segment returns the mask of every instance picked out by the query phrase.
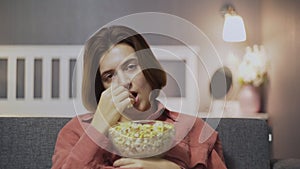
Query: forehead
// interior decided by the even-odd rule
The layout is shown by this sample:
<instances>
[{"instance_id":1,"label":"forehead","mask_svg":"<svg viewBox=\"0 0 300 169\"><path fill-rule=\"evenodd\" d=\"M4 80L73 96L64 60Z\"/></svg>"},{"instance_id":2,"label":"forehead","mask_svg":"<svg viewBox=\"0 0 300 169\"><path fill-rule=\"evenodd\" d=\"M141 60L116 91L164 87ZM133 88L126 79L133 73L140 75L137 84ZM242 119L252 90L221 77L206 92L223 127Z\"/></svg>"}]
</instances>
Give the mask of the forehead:
<instances>
[{"instance_id":1,"label":"forehead","mask_svg":"<svg viewBox=\"0 0 300 169\"><path fill-rule=\"evenodd\" d=\"M108 52L104 53L99 62L100 68L100 72L103 72L107 70L113 69L117 67L121 64L127 59L125 58L130 58L135 57L134 53L135 53L134 49L130 46L126 44L118 44L110 49Z\"/></svg>"}]
</instances>

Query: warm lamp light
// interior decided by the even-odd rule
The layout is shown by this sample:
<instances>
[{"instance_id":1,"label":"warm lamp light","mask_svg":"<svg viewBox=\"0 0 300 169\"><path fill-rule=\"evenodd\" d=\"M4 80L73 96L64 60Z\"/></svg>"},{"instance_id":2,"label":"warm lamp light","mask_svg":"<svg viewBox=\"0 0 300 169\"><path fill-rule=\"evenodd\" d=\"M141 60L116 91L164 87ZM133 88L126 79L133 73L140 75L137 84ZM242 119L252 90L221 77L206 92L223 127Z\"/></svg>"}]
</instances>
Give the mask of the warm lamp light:
<instances>
[{"instance_id":1,"label":"warm lamp light","mask_svg":"<svg viewBox=\"0 0 300 169\"><path fill-rule=\"evenodd\" d=\"M227 42L241 42L246 40L246 33L244 23L242 17L236 14L235 9L234 11L233 7L229 6L225 15L225 19L223 29L223 40Z\"/></svg>"}]
</instances>

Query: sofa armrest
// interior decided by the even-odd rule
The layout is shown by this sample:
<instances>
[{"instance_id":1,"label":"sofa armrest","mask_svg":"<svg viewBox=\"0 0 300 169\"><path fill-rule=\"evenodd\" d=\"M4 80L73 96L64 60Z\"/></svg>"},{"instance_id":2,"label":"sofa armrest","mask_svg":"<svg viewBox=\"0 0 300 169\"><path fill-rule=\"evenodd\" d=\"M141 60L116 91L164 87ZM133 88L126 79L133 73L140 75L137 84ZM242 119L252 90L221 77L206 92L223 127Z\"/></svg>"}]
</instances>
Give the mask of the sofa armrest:
<instances>
[{"instance_id":1,"label":"sofa armrest","mask_svg":"<svg viewBox=\"0 0 300 169\"><path fill-rule=\"evenodd\" d=\"M273 169L299 169L300 167L300 159L281 159L283 160L278 160L274 161L273 165Z\"/></svg>"}]
</instances>

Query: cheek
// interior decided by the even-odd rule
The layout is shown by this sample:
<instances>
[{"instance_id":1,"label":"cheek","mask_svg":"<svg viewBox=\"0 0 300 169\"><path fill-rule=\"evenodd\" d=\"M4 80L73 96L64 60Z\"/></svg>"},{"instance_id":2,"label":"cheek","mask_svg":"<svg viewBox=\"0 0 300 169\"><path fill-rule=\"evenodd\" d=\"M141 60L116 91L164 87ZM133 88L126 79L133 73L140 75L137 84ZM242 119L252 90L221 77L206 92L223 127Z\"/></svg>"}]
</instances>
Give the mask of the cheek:
<instances>
[{"instance_id":1,"label":"cheek","mask_svg":"<svg viewBox=\"0 0 300 169\"><path fill-rule=\"evenodd\" d=\"M105 89L106 89L110 87L111 85L111 83L103 83L104 90Z\"/></svg>"},{"instance_id":2,"label":"cheek","mask_svg":"<svg viewBox=\"0 0 300 169\"><path fill-rule=\"evenodd\" d=\"M139 75L138 73L132 81L133 85L134 85L142 90L144 90L150 88L151 88L151 87L144 76L143 73L139 73Z\"/></svg>"}]
</instances>

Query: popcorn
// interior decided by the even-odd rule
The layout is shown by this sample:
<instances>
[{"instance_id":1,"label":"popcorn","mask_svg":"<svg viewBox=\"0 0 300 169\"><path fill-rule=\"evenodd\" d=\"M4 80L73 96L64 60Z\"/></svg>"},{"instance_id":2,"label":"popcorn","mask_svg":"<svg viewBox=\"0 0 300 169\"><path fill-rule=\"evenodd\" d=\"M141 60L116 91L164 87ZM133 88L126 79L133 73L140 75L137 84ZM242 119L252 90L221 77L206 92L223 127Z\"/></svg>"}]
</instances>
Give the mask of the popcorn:
<instances>
[{"instance_id":1,"label":"popcorn","mask_svg":"<svg viewBox=\"0 0 300 169\"><path fill-rule=\"evenodd\" d=\"M173 124L160 121L153 121L146 120L148 121L137 121L125 122L119 123L109 129L109 136L112 141L114 146L120 154L120 155L125 157L140 158L148 157L158 155L168 150L172 145L175 134L175 129Z\"/></svg>"}]
</instances>

